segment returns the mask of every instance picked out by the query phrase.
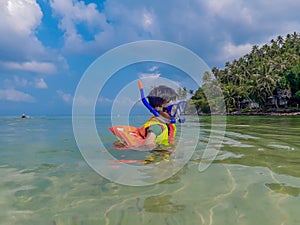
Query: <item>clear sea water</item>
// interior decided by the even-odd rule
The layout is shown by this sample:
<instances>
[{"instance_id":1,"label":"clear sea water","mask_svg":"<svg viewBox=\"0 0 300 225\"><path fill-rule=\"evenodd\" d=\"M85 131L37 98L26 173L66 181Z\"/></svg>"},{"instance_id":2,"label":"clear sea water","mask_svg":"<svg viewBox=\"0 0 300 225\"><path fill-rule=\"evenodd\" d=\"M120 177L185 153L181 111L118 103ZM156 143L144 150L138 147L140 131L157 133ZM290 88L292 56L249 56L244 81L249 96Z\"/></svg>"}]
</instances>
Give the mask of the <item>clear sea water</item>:
<instances>
[{"instance_id":1,"label":"clear sea water","mask_svg":"<svg viewBox=\"0 0 300 225\"><path fill-rule=\"evenodd\" d=\"M76 144L73 133L71 117L55 117L34 117L26 120L13 117L0 117L0 224L41 225L64 225L105 224L110 225L155 224L186 225L201 224L206 225L233 224L296 225L300 224L300 117L227 117L226 133L216 159L206 170L199 172L198 165L210 135L210 117L188 118L186 127L200 126L200 137L197 148L189 162L176 174L165 181L148 186L136 187L117 184L104 178L90 168L83 158ZM126 152L112 149L112 142L116 139L107 129L110 125L109 117L98 116L95 123L101 127L101 139L106 147L111 149L112 153L123 159L147 159L155 153L130 151ZM146 118L140 117L130 122L137 126ZM111 169L118 170L118 166L114 165Z\"/></svg>"}]
</instances>

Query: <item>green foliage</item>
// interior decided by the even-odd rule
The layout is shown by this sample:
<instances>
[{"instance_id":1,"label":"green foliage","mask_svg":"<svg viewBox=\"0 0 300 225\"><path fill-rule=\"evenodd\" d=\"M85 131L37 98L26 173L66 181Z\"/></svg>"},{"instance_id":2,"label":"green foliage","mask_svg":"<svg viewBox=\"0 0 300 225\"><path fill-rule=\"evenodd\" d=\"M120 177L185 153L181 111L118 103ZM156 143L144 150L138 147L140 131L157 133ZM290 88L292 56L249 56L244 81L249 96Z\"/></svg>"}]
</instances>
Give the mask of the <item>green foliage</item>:
<instances>
[{"instance_id":1,"label":"green foliage","mask_svg":"<svg viewBox=\"0 0 300 225\"><path fill-rule=\"evenodd\" d=\"M207 71L206 71L203 76L203 83L202 87L198 89L192 97L191 100L194 105L198 114L205 113L207 114L212 113L221 113L225 112L225 107L223 103L223 96L222 91L219 86L219 82L215 79L213 79L212 74Z\"/></svg>"},{"instance_id":2,"label":"green foliage","mask_svg":"<svg viewBox=\"0 0 300 225\"><path fill-rule=\"evenodd\" d=\"M300 100L300 90L295 93L295 97L299 102Z\"/></svg>"},{"instance_id":3,"label":"green foliage","mask_svg":"<svg viewBox=\"0 0 300 225\"><path fill-rule=\"evenodd\" d=\"M182 87L178 88L177 92L178 98L178 99L182 100L187 98L187 89L185 87L181 88Z\"/></svg>"},{"instance_id":4,"label":"green foliage","mask_svg":"<svg viewBox=\"0 0 300 225\"><path fill-rule=\"evenodd\" d=\"M198 114L203 113L210 113L210 108L205 94L202 88L199 88L191 98L192 103L193 103Z\"/></svg>"},{"instance_id":5,"label":"green foliage","mask_svg":"<svg viewBox=\"0 0 300 225\"><path fill-rule=\"evenodd\" d=\"M291 89L292 94L295 94L299 89L300 91L300 63L296 65L289 70L288 69L285 73L286 84L287 83Z\"/></svg>"},{"instance_id":6,"label":"green foliage","mask_svg":"<svg viewBox=\"0 0 300 225\"><path fill-rule=\"evenodd\" d=\"M220 82L228 112L237 111L241 111L240 102L255 102L259 104L261 108L266 110L269 107L279 107L278 103L280 99L284 98L293 99L300 101L299 97L300 83L300 35L295 32L292 34L288 34L285 38L278 36L276 40L272 39L269 45L266 44L260 47L256 45L253 46L251 52L238 59L236 59L231 62L226 62L224 69L213 68L212 72L216 79ZM197 90L192 98L199 112L205 112L202 110L207 109L207 100L203 94L210 90L202 92L206 83L211 83L213 80L208 72L203 75L203 86ZM277 100L271 103L269 103L272 96ZM288 93L292 94L283 96L279 93ZM212 107L212 101L208 106Z\"/></svg>"}]
</instances>

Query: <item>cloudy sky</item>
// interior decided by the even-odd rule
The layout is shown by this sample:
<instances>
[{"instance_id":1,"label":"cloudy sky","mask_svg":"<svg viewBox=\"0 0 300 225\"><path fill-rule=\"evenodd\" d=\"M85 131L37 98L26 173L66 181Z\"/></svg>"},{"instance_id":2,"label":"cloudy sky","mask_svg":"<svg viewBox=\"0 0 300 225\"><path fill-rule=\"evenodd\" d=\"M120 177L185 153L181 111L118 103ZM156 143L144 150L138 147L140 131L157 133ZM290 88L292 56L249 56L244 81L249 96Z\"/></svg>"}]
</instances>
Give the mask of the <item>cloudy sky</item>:
<instances>
[{"instance_id":1,"label":"cloudy sky","mask_svg":"<svg viewBox=\"0 0 300 225\"><path fill-rule=\"evenodd\" d=\"M86 0L82 1L74 0L0 0L0 115L19 115L24 112L33 115L60 114L70 114L72 110L72 103L76 88L80 79L90 64L104 53L120 45L139 40L162 40L176 43L189 49L202 58L210 68L214 66L222 67L226 62L245 54L251 50L251 46L264 44L280 35L285 37L287 33L300 32L300 0L253 0L249 1L241 0L150 0L116 0L96 1ZM179 83L183 81L180 77L180 72L173 68L168 69L163 65L153 63L126 69L130 71L134 79L147 76L158 77L172 77ZM117 93L111 95L103 90L103 94L99 97L98 106L104 108L110 104ZM119 85L126 85L126 81L122 81Z\"/></svg>"}]
</instances>

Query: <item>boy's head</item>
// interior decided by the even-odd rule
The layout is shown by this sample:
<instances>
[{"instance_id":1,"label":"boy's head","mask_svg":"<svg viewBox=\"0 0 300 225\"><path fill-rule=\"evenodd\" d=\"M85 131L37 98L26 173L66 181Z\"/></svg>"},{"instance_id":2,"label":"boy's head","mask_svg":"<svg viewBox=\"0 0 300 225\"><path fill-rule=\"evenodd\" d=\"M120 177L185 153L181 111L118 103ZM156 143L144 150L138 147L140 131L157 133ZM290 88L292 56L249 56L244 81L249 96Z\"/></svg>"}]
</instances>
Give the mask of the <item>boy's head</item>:
<instances>
[{"instance_id":1,"label":"boy's head","mask_svg":"<svg viewBox=\"0 0 300 225\"><path fill-rule=\"evenodd\" d=\"M183 123L185 119L180 115L184 113L186 105L186 101L183 100L179 102L177 102L178 96L175 90L169 87L162 85L159 86L152 89L147 97L148 101L145 99L141 82L139 82L139 87L141 92L142 100L144 104L153 114L156 117L161 121L165 123L176 123L176 121Z\"/></svg>"},{"instance_id":2,"label":"boy's head","mask_svg":"<svg viewBox=\"0 0 300 225\"><path fill-rule=\"evenodd\" d=\"M176 101L176 100L178 96L176 92L172 88L162 85L159 86L152 89L147 97L150 105L154 108L161 107L171 101Z\"/></svg>"}]
</instances>

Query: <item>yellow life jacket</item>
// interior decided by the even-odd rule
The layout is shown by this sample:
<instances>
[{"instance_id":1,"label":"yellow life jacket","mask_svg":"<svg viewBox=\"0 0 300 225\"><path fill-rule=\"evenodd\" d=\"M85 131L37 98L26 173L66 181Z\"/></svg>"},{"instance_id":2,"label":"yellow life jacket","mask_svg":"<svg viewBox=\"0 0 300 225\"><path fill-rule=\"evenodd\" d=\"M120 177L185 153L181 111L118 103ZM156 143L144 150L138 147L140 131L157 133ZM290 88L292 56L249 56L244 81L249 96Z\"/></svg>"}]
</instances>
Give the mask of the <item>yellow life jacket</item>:
<instances>
[{"instance_id":1,"label":"yellow life jacket","mask_svg":"<svg viewBox=\"0 0 300 225\"><path fill-rule=\"evenodd\" d=\"M147 128L148 128L153 125L160 125L162 129L162 133L157 136L155 142L157 144L161 145L165 145L167 146L174 143L173 138L175 137L176 133L176 128L175 124L167 124L163 123L153 116L140 128L140 134L144 137L146 137Z\"/></svg>"}]
</instances>

